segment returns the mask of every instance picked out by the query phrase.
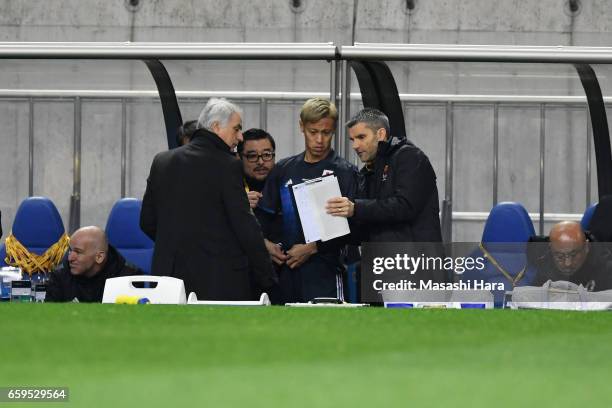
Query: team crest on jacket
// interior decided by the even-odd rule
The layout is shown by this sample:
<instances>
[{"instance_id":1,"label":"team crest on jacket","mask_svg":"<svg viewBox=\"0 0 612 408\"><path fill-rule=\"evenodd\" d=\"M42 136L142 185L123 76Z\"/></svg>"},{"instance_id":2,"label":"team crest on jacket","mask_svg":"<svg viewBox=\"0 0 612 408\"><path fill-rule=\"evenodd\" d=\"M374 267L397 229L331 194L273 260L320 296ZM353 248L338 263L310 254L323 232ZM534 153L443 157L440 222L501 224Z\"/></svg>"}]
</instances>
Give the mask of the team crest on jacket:
<instances>
[{"instance_id":1,"label":"team crest on jacket","mask_svg":"<svg viewBox=\"0 0 612 408\"><path fill-rule=\"evenodd\" d=\"M382 178L382 182L386 182L388 177L389 165L385 165L384 169L383 170Z\"/></svg>"}]
</instances>

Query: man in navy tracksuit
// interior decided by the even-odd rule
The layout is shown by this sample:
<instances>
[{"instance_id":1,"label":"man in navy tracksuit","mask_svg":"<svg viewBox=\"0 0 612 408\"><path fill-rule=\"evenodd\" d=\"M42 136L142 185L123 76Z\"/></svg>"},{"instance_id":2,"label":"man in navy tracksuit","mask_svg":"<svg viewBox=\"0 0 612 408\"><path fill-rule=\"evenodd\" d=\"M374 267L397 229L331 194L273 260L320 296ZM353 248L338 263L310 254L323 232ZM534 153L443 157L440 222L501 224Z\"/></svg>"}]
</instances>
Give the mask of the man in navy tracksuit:
<instances>
[{"instance_id":1,"label":"man in navy tracksuit","mask_svg":"<svg viewBox=\"0 0 612 408\"><path fill-rule=\"evenodd\" d=\"M273 261L280 266L279 282L285 302L305 302L317 297L333 297L343 299L341 251L345 243L345 238L340 237L333 240L306 244L294 199L291 186L309 180L332 174L337 177L342 195L354 198L358 187L358 173L356 167L337 155L331 148L331 141L336 128L338 114L335 105L324 98L312 98L303 105L300 115L300 127L305 139L305 151L299 154L279 161L268 176L258 207L269 215L263 223L264 237L269 238L268 232L275 223L282 223L282 232L280 242L266 241L266 245Z\"/></svg>"}]
</instances>

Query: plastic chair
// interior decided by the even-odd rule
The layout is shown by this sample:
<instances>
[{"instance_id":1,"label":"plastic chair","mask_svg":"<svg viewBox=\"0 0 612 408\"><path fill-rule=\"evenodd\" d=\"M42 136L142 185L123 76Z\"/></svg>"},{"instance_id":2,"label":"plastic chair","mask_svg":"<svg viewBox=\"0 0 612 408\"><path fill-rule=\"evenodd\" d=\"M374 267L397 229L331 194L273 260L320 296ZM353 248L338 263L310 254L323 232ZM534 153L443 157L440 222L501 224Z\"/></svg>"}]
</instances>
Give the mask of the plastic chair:
<instances>
[{"instance_id":1,"label":"plastic chair","mask_svg":"<svg viewBox=\"0 0 612 408\"><path fill-rule=\"evenodd\" d=\"M127 261L137 266L146 274L150 274L154 246L154 242L147 236L142 231L139 224L142 202L141 200L133 198L124 198L117 201L114 205L109 215L106 226L106 233L110 244L114 246L123 256Z\"/></svg>"},{"instance_id":2,"label":"plastic chair","mask_svg":"<svg viewBox=\"0 0 612 408\"><path fill-rule=\"evenodd\" d=\"M536 272L535 268L529 266L527 260L526 245L530 237L535 235L535 230L532 222L526 210L520 203L512 202L503 202L495 206L491 211L487 219L483 232L481 243L483 250L478 250L475 256L484 256L486 251L485 269L466 272L460 280L482 280L489 283L503 283L505 290L493 292L497 308L503 304L504 292L512 290L513 284L501 269L507 273L517 286L529 285L535 278ZM523 276L518 279L519 275Z\"/></svg>"},{"instance_id":3,"label":"plastic chair","mask_svg":"<svg viewBox=\"0 0 612 408\"><path fill-rule=\"evenodd\" d=\"M591 205L586 209L580 222L581 226L584 231L589 230L590 223L597 206L598 203L595 203Z\"/></svg>"},{"instance_id":4,"label":"plastic chair","mask_svg":"<svg viewBox=\"0 0 612 408\"><path fill-rule=\"evenodd\" d=\"M507 243L513 242L516 243L527 242L531 236L535 235L535 229L526 209L520 203L514 202L502 202L493 207L488 217L483 231L482 240L483 243L490 243L494 242Z\"/></svg>"},{"instance_id":5,"label":"plastic chair","mask_svg":"<svg viewBox=\"0 0 612 408\"><path fill-rule=\"evenodd\" d=\"M62 219L55 205L49 198L43 197L27 197L20 205L15 215L12 227L12 234L27 250L36 254L41 255L61 238L65 231ZM0 266L6 266L5 258L6 254L5 242L0 245Z\"/></svg>"}]
</instances>

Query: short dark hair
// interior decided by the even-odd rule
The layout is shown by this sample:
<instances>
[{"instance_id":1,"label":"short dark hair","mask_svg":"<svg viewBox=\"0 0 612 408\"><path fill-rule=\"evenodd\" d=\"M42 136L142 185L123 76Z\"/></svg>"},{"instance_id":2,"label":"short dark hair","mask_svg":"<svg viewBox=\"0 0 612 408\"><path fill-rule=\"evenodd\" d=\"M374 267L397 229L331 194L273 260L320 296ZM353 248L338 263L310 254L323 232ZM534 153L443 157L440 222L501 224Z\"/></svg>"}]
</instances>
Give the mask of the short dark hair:
<instances>
[{"instance_id":1,"label":"short dark hair","mask_svg":"<svg viewBox=\"0 0 612 408\"><path fill-rule=\"evenodd\" d=\"M187 139L185 143L188 143L197 129L197 120L191 120L186 122L177 129L177 133L176 140L178 146L181 146L183 139Z\"/></svg>"},{"instance_id":2,"label":"short dark hair","mask_svg":"<svg viewBox=\"0 0 612 408\"><path fill-rule=\"evenodd\" d=\"M255 140L268 139L272 146L273 150L275 150L275 142L273 138L269 133L264 130L256 128L252 128L243 132L243 141L239 142L237 149L238 152L241 156L243 151L245 142L251 140Z\"/></svg>"},{"instance_id":3,"label":"short dark hair","mask_svg":"<svg viewBox=\"0 0 612 408\"><path fill-rule=\"evenodd\" d=\"M363 123L370 129L375 132L382 127L386 130L388 137L390 137L390 129L389 120L387 116L381 111L377 109L373 108L364 108L355 114L346 124L347 128L351 128L358 123Z\"/></svg>"}]
</instances>

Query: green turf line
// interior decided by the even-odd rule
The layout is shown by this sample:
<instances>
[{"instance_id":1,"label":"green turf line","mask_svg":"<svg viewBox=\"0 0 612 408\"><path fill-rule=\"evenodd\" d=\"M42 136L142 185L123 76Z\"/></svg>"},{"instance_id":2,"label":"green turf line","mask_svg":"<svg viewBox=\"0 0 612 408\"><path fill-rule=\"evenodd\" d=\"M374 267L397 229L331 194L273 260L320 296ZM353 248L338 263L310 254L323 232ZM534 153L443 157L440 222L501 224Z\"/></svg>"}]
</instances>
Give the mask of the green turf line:
<instances>
[{"instance_id":1,"label":"green turf line","mask_svg":"<svg viewBox=\"0 0 612 408\"><path fill-rule=\"evenodd\" d=\"M379 308L337 309L248 308L147 305L143 306L67 304L1 304L3 357L0 385L69 386L72 402L49 406L120 406L295 407L345 407L435 406L496 407L509 406L612 407L608 384L612 378L612 314L603 312L588 313L548 311L472 310L387 310Z\"/></svg>"}]
</instances>

